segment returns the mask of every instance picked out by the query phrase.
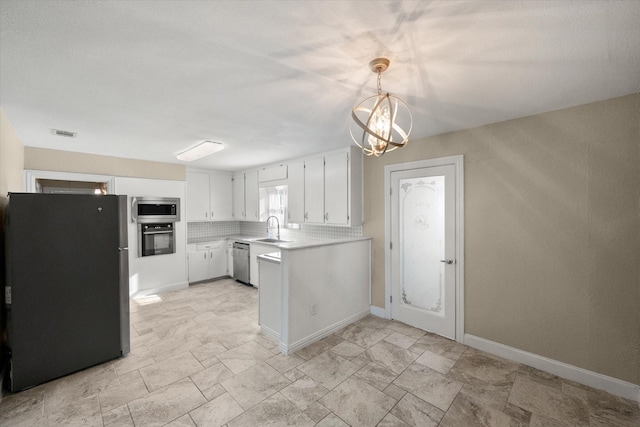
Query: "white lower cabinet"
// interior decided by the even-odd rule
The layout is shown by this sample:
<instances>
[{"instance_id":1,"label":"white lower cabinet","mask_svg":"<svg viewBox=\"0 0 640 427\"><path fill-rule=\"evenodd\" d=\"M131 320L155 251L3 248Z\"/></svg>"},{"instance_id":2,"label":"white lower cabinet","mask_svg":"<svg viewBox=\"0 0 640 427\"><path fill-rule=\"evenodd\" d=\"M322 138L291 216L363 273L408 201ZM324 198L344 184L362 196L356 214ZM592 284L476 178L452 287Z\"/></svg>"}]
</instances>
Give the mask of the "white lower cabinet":
<instances>
[{"instance_id":1,"label":"white lower cabinet","mask_svg":"<svg viewBox=\"0 0 640 427\"><path fill-rule=\"evenodd\" d=\"M227 241L227 273L230 277L234 277L233 262L233 241Z\"/></svg>"},{"instance_id":2,"label":"white lower cabinet","mask_svg":"<svg viewBox=\"0 0 640 427\"><path fill-rule=\"evenodd\" d=\"M193 245L189 245L188 255L189 281L191 283L224 276L228 274L227 253L227 245L225 240L221 240L215 242Z\"/></svg>"},{"instance_id":3,"label":"white lower cabinet","mask_svg":"<svg viewBox=\"0 0 640 427\"><path fill-rule=\"evenodd\" d=\"M209 268L208 251L204 250L198 251L199 250L188 251L188 275L190 283L206 280L209 278Z\"/></svg>"},{"instance_id":4,"label":"white lower cabinet","mask_svg":"<svg viewBox=\"0 0 640 427\"><path fill-rule=\"evenodd\" d=\"M271 245L267 245L255 243L250 243L250 282L253 286L258 287L260 282L259 273L259 269L257 256L263 254L275 252L278 252L278 248Z\"/></svg>"},{"instance_id":5,"label":"white lower cabinet","mask_svg":"<svg viewBox=\"0 0 640 427\"><path fill-rule=\"evenodd\" d=\"M282 304L282 282L281 263L262 259L258 259L259 271L261 285L259 289L259 323L263 332L277 340L281 339L281 334L282 314L281 310Z\"/></svg>"}]
</instances>

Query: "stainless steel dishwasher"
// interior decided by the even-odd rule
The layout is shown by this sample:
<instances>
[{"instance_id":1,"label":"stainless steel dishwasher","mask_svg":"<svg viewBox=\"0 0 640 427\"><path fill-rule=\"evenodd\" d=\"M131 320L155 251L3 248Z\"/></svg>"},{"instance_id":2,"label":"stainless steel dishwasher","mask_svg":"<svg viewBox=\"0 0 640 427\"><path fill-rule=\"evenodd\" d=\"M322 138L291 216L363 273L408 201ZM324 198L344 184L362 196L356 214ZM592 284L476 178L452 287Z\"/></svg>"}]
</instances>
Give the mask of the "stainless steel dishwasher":
<instances>
[{"instance_id":1,"label":"stainless steel dishwasher","mask_svg":"<svg viewBox=\"0 0 640 427\"><path fill-rule=\"evenodd\" d=\"M235 280L248 285L250 284L250 244L239 242L234 242L233 247L233 272Z\"/></svg>"}]
</instances>

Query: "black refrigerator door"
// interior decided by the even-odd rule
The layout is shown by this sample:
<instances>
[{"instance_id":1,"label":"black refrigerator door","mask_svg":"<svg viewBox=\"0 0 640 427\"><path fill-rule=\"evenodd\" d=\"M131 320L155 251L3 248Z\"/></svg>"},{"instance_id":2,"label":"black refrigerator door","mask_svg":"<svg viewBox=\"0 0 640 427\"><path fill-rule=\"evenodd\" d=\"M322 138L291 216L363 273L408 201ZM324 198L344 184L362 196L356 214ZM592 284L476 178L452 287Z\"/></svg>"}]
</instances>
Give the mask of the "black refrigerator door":
<instances>
[{"instance_id":1,"label":"black refrigerator door","mask_svg":"<svg viewBox=\"0 0 640 427\"><path fill-rule=\"evenodd\" d=\"M125 195L118 196L119 202L119 268L120 280L119 284L120 288L120 308L121 348L122 355L130 352L130 328L129 283L129 263L127 207L128 209L127 196Z\"/></svg>"},{"instance_id":2,"label":"black refrigerator door","mask_svg":"<svg viewBox=\"0 0 640 427\"><path fill-rule=\"evenodd\" d=\"M9 198L7 237L8 251L8 283L11 287L11 304L9 308L8 340L11 353L11 390L16 391L121 356L121 313L120 224L119 200L117 196L104 196L13 193Z\"/></svg>"}]
</instances>

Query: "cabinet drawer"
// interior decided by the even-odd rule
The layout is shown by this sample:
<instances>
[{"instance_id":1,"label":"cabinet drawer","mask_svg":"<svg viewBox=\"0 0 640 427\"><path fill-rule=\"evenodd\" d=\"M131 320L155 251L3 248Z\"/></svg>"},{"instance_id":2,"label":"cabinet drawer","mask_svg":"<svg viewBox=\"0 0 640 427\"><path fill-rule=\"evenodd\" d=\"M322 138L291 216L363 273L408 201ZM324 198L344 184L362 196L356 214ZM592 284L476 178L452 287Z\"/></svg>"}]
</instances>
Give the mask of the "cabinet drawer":
<instances>
[{"instance_id":1,"label":"cabinet drawer","mask_svg":"<svg viewBox=\"0 0 640 427\"><path fill-rule=\"evenodd\" d=\"M203 250L218 249L225 248L225 243L224 239L219 241L212 242L197 244L195 248L199 251Z\"/></svg>"}]
</instances>

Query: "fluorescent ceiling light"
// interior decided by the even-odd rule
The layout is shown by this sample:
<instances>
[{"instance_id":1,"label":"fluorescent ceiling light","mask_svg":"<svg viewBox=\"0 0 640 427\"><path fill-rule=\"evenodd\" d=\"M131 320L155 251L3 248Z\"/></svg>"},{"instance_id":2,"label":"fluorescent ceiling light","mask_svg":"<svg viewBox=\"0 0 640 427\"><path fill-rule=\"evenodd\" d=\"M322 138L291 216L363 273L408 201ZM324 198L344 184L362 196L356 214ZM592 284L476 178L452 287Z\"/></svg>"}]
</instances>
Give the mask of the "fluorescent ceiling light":
<instances>
[{"instance_id":1,"label":"fluorescent ceiling light","mask_svg":"<svg viewBox=\"0 0 640 427\"><path fill-rule=\"evenodd\" d=\"M193 161L209 155L222 150L224 148L223 144L219 142L209 141L203 141L203 142L193 147L182 152L177 155L177 159L184 161Z\"/></svg>"}]
</instances>

